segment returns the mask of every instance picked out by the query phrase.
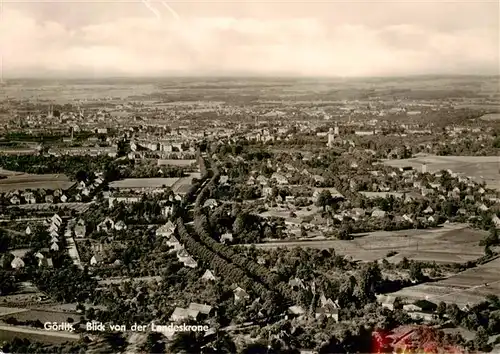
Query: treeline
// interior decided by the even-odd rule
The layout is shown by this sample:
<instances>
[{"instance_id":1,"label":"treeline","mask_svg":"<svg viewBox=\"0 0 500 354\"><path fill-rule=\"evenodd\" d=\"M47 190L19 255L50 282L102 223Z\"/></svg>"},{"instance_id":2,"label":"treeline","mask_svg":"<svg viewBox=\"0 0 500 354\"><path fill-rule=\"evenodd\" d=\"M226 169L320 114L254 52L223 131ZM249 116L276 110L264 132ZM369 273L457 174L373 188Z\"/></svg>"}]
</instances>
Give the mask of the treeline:
<instances>
[{"instance_id":1,"label":"treeline","mask_svg":"<svg viewBox=\"0 0 500 354\"><path fill-rule=\"evenodd\" d=\"M177 222L177 232L181 242L193 256L207 264L214 270L217 275L240 285L248 289L252 289L257 295L262 296L266 294L268 290L263 286L261 284L257 283L247 276L244 271L221 257L216 253L211 250L201 242L199 242L192 237L187 230L182 219L178 217Z\"/></svg>"},{"instance_id":2,"label":"treeline","mask_svg":"<svg viewBox=\"0 0 500 354\"><path fill-rule=\"evenodd\" d=\"M215 189L217 185L220 175L218 168L214 165L212 168L214 173L211 179L207 184L200 192L195 202L194 217L194 229L203 244L215 253L232 262L254 276L269 289L275 289L284 299L292 300L292 290L288 285L281 282L280 277L276 274L271 273L268 269L258 264L239 254L229 247L216 241L211 235L210 225L202 210L202 205L211 195L210 190Z\"/></svg>"}]
</instances>

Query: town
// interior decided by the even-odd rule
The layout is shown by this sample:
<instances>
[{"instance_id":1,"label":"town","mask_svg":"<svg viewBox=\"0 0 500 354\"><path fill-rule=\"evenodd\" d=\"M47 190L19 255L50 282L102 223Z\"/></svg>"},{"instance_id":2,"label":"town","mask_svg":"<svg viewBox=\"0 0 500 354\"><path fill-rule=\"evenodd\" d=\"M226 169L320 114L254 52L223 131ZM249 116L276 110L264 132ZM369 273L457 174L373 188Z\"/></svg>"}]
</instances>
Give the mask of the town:
<instances>
[{"instance_id":1,"label":"town","mask_svg":"<svg viewBox=\"0 0 500 354\"><path fill-rule=\"evenodd\" d=\"M0 178L0 246L1 250L0 331L3 352L80 353L120 352L177 353L363 353L417 350L433 353L500 350L500 157L500 96L498 78L479 77L433 78L409 78L406 82L378 79L315 82L283 79L249 79L247 87L228 79L167 80L177 93L166 92L160 83L149 93L150 82L134 83L134 92L125 90L127 79L117 81L118 90L98 82L70 82L65 89L72 98L60 100L51 86L39 82L5 85L1 103ZM173 330L172 325L197 328L205 330ZM38 99L32 92L40 92L54 99ZM89 97L87 86L91 85L95 96Z\"/></svg>"}]
</instances>

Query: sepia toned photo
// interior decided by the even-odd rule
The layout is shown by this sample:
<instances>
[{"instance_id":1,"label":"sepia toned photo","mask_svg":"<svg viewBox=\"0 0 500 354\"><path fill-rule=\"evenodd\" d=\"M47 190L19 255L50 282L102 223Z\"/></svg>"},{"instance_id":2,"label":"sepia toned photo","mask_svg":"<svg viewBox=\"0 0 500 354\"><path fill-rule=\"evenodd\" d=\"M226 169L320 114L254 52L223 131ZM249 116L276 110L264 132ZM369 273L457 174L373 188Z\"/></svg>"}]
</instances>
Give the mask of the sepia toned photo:
<instances>
[{"instance_id":1,"label":"sepia toned photo","mask_svg":"<svg viewBox=\"0 0 500 354\"><path fill-rule=\"evenodd\" d=\"M496 0L171 0L0 0L0 353L85 354L117 353L186 354L433 354L500 353L500 3Z\"/></svg>"}]
</instances>

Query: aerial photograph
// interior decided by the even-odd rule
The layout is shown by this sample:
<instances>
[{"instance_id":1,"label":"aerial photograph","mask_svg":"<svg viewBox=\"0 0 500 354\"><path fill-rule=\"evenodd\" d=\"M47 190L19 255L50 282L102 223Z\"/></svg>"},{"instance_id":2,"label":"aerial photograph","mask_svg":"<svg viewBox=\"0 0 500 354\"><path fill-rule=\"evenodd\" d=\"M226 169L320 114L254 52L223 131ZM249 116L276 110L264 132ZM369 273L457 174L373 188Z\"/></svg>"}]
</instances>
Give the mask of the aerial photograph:
<instances>
[{"instance_id":1,"label":"aerial photograph","mask_svg":"<svg viewBox=\"0 0 500 354\"><path fill-rule=\"evenodd\" d=\"M500 2L496 0L310 0L0 0L0 353L253 354L431 354L500 353Z\"/></svg>"}]
</instances>

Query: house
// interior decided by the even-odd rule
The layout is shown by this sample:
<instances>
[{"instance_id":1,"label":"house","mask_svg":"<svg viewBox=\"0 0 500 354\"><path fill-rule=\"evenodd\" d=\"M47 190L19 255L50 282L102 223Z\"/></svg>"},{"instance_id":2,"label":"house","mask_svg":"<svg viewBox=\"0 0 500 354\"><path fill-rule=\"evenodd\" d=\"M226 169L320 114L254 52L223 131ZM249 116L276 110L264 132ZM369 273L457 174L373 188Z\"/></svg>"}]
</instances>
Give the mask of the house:
<instances>
[{"instance_id":1,"label":"house","mask_svg":"<svg viewBox=\"0 0 500 354\"><path fill-rule=\"evenodd\" d=\"M74 228L74 233L77 238L84 238L86 235L86 227L84 222L81 218L77 223Z\"/></svg>"},{"instance_id":2,"label":"house","mask_svg":"<svg viewBox=\"0 0 500 354\"><path fill-rule=\"evenodd\" d=\"M90 265L92 266L99 265L103 263L103 257L99 254L95 254L90 260Z\"/></svg>"},{"instance_id":3,"label":"house","mask_svg":"<svg viewBox=\"0 0 500 354\"><path fill-rule=\"evenodd\" d=\"M256 182L257 182L262 185L267 185L268 183L268 178L264 177L266 176L260 175L256 178Z\"/></svg>"},{"instance_id":4,"label":"house","mask_svg":"<svg viewBox=\"0 0 500 354\"><path fill-rule=\"evenodd\" d=\"M381 218L385 217L386 213L385 211L378 209L374 209L371 215L371 216L377 218Z\"/></svg>"},{"instance_id":5,"label":"house","mask_svg":"<svg viewBox=\"0 0 500 354\"><path fill-rule=\"evenodd\" d=\"M492 221L496 228L500 228L500 217L499 219L497 215L495 215L492 217Z\"/></svg>"},{"instance_id":6,"label":"house","mask_svg":"<svg viewBox=\"0 0 500 354\"><path fill-rule=\"evenodd\" d=\"M113 220L111 218L107 217L102 221L102 222L97 225L97 231L108 231L114 228L115 224Z\"/></svg>"},{"instance_id":7,"label":"house","mask_svg":"<svg viewBox=\"0 0 500 354\"><path fill-rule=\"evenodd\" d=\"M14 269L19 269L24 267L25 265L24 261L20 258L20 257L16 256L15 257L11 262L11 267Z\"/></svg>"},{"instance_id":8,"label":"house","mask_svg":"<svg viewBox=\"0 0 500 354\"><path fill-rule=\"evenodd\" d=\"M26 203L31 204L36 204L36 199L34 195L32 194L34 193L27 193L27 195L26 193L24 197L26 202Z\"/></svg>"},{"instance_id":9,"label":"house","mask_svg":"<svg viewBox=\"0 0 500 354\"><path fill-rule=\"evenodd\" d=\"M306 312L306 311L303 307L295 305L288 307L288 308L287 312L290 316L298 318L302 318L305 316Z\"/></svg>"},{"instance_id":10,"label":"house","mask_svg":"<svg viewBox=\"0 0 500 354\"><path fill-rule=\"evenodd\" d=\"M271 179L276 181L278 184L285 185L289 183L287 178L284 176L278 173L273 173L271 177Z\"/></svg>"},{"instance_id":11,"label":"house","mask_svg":"<svg viewBox=\"0 0 500 354\"><path fill-rule=\"evenodd\" d=\"M201 315L207 317L211 315L213 311L213 307L209 305L196 303L190 303L188 309L188 310L196 312L196 311Z\"/></svg>"},{"instance_id":12,"label":"house","mask_svg":"<svg viewBox=\"0 0 500 354\"><path fill-rule=\"evenodd\" d=\"M173 211L173 206L164 206L164 208L162 210L162 215L166 217L170 217L172 215Z\"/></svg>"},{"instance_id":13,"label":"house","mask_svg":"<svg viewBox=\"0 0 500 354\"><path fill-rule=\"evenodd\" d=\"M233 237L232 233L225 233L221 236L220 241L220 242L224 244L229 243L231 243L233 241Z\"/></svg>"},{"instance_id":14,"label":"house","mask_svg":"<svg viewBox=\"0 0 500 354\"><path fill-rule=\"evenodd\" d=\"M312 177L315 183L320 184L325 182L325 178L319 175L313 175Z\"/></svg>"},{"instance_id":15,"label":"house","mask_svg":"<svg viewBox=\"0 0 500 354\"><path fill-rule=\"evenodd\" d=\"M184 266L192 268L196 268L197 267L197 263L189 254L184 248L181 248L177 253L177 257L179 261L180 262L184 264Z\"/></svg>"},{"instance_id":16,"label":"house","mask_svg":"<svg viewBox=\"0 0 500 354\"><path fill-rule=\"evenodd\" d=\"M395 309L396 297L388 295L380 295L378 296L377 297L377 302L380 303L381 306L390 309L388 310L393 310Z\"/></svg>"},{"instance_id":17,"label":"house","mask_svg":"<svg viewBox=\"0 0 500 354\"><path fill-rule=\"evenodd\" d=\"M429 301L425 300L418 300L412 304L408 304L403 306L403 308L408 314L411 318L416 319L422 319L428 321L434 320L437 316L435 312L438 306L433 303Z\"/></svg>"},{"instance_id":18,"label":"house","mask_svg":"<svg viewBox=\"0 0 500 354\"><path fill-rule=\"evenodd\" d=\"M52 195L46 195L45 198L45 202L51 204L55 203L54 202L54 196Z\"/></svg>"},{"instance_id":19,"label":"house","mask_svg":"<svg viewBox=\"0 0 500 354\"><path fill-rule=\"evenodd\" d=\"M166 243L169 247L173 247L174 251L177 251L183 249L183 247L182 245L174 235L170 236L166 242Z\"/></svg>"},{"instance_id":20,"label":"house","mask_svg":"<svg viewBox=\"0 0 500 354\"><path fill-rule=\"evenodd\" d=\"M58 237L56 236L52 236L51 239L51 241L49 242L54 243L58 243L59 241Z\"/></svg>"},{"instance_id":21,"label":"house","mask_svg":"<svg viewBox=\"0 0 500 354\"><path fill-rule=\"evenodd\" d=\"M53 263L52 258L43 258L38 260L38 266L40 267L53 268Z\"/></svg>"},{"instance_id":22,"label":"house","mask_svg":"<svg viewBox=\"0 0 500 354\"><path fill-rule=\"evenodd\" d=\"M55 242L53 242L50 247L50 250L56 252L60 251L59 250L59 247L57 243Z\"/></svg>"},{"instance_id":23,"label":"house","mask_svg":"<svg viewBox=\"0 0 500 354\"><path fill-rule=\"evenodd\" d=\"M337 301L334 302L331 298L326 298L326 297L323 293L320 297L320 306L325 306L330 305L337 308L341 308L338 305Z\"/></svg>"},{"instance_id":24,"label":"house","mask_svg":"<svg viewBox=\"0 0 500 354\"><path fill-rule=\"evenodd\" d=\"M170 317L170 321L174 322L187 321L191 319L196 321L199 317L199 312L195 310L192 310L179 307L175 307L174 311Z\"/></svg>"},{"instance_id":25,"label":"house","mask_svg":"<svg viewBox=\"0 0 500 354\"><path fill-rule=\"evenodd\" d=\"M203 208L207 208L208 207L213 209L213 208L217 207L218 202L214 199L210 198L205 201L203 205Z\"/></svg>"},{"instance_id":26,"label":"house","mask_svg":"<svg viewBox=\"0 0 500 354\"><path fill-rule=\"evenodd\" d=\"M30 227L31 226L27 226L25 231L26 235L31 235L32 231Z\"/></svg>"},{"instance_id":27,"label":"house","mask_svg":"<svg viewBox=\"0 0 500 354\"><path fill-rule=\"evenodd\" d=\"M175 231L175 225L170 221L169 220L166 224L157 229L156 234L158 236L168 237L169 236Z\"/></svg>"},{"instance_id":28,"label":"house","mask_svg":"<svg viewBox=\"0 0 500 354\"><path fill-rule=\"evenodd\" d=\"M271 187L266 187L262 188L262 196L265 197L271 197L272 195L273 188Z\"/></svg>"},{"instance_id":29,"label":"house","mask_svg":"<svg viewBox=\"0 0 500 354\"><path fill-rule=\"evenodd\" d=\"M432 214L434 211L429 205L423 212L423 213L428 214Z\"/></svg>"},{"instance_id":30,"label":"house","mask_svg":"<svg viewBox=\"0 0 500 354\"><path fill-rule=\"evenodd\" d=\"M69 198L65 195L63 195L60 197L60 200L62 203L66 203L68 199Z\"/></svg>"},{"instance_id":31,"label":"house","mask_svg":"<svg viewBox=\"0 0 500 354\"><path fill-rule=\"evenodd\" d=\"M327 318L333 318L337 323L339 320L339 309L329 304L325 306L318 307L315 312L315 318L320 318L318 317L324 316Z\"/></svg>"},{"instance_id":32,"label":"house","mask_svg":"<svg viewBox=\"0 0 500 354\"><path fill-rule=\"evenodd\" d=\"M250 295L243 289L241 287L237 286L233 291L234 297L234 301L235 303L246 300L250 299Z\"/></svg>"},{"instance_id":33,"label":"house","mask_svg":"<svg viewBox=\"0 0 500 354\"><path fill-rule=\"evenodd\" d=\"M402 217L404 220L410 223L413 223L414 222L412 218L406 214L405 213Z\"/></svg>"},{"instance_id":34,"label":"house","mask_svg":"<svg viewBox=\"0 0 500 354\"><path fill-rule=\"evenodd\" d=\"M294 290L305 289L306 287L303 281L300 279L296 277L297 278L290 279L288 283Z\"/></svg>"},{"instance_id":35,"label":"house","mask_svg":"<svg viewBox=\"0 0 500 354\"><path fill-rule=\"evenodd\" d=\"M216 279L216 278L211 270L206 270L201 279L209 281L215 281Z\"/></svg>"},{"instance_id":36,"label":"house","mask_svg":"<svg viewBox=\"0 0 500 354\"><path fill-rule=\"evenodd\" d=\"M127 225L124 223L125 222L121 220L116 223L115 222L114 229L118 231L125 230L127 229Z\"/></svg>"},{"instance_id":37,"label":"house","mask_svg":"<svg viewBox=\"0 0 500 354\"><path fill-rule=\"evenodd\" d=\"M185 267L194 268L196 268L198 264L197 263L195 259L189 256L181 260L181 261Z\"/></svg>"},{"instance_id":38,"label":"house","mask_svg":"<svg viewBox=\"0 0 500 354\"><path fill-rule=\"evenodd\" d=\"M10 198L10 202L11 204L16 205L20 204L20 198L17 196L15 195Z\"/></svg>"},{"instance_id":39,"label":"house","mask_svg":"<svg viewBox=\"0 0 500 354\"><path fill-rule=\"evenodd\" d=\"M486 205L482 203L482 205L481 203L478 207L478 211L479 210L483 212L488 211L486 210L490 210L489 209Z\"/></svg>"},{"instance_id":40,"label":"house","mask_svg":"<svg viewBox=\"0 0 500 354\"><path fill-rule=\"evenodd\" d=\"M55 232L57 234L59 230L59 226L53 223L49 226L48 231L51 232Z\"/></svg>"}]
</instances>

